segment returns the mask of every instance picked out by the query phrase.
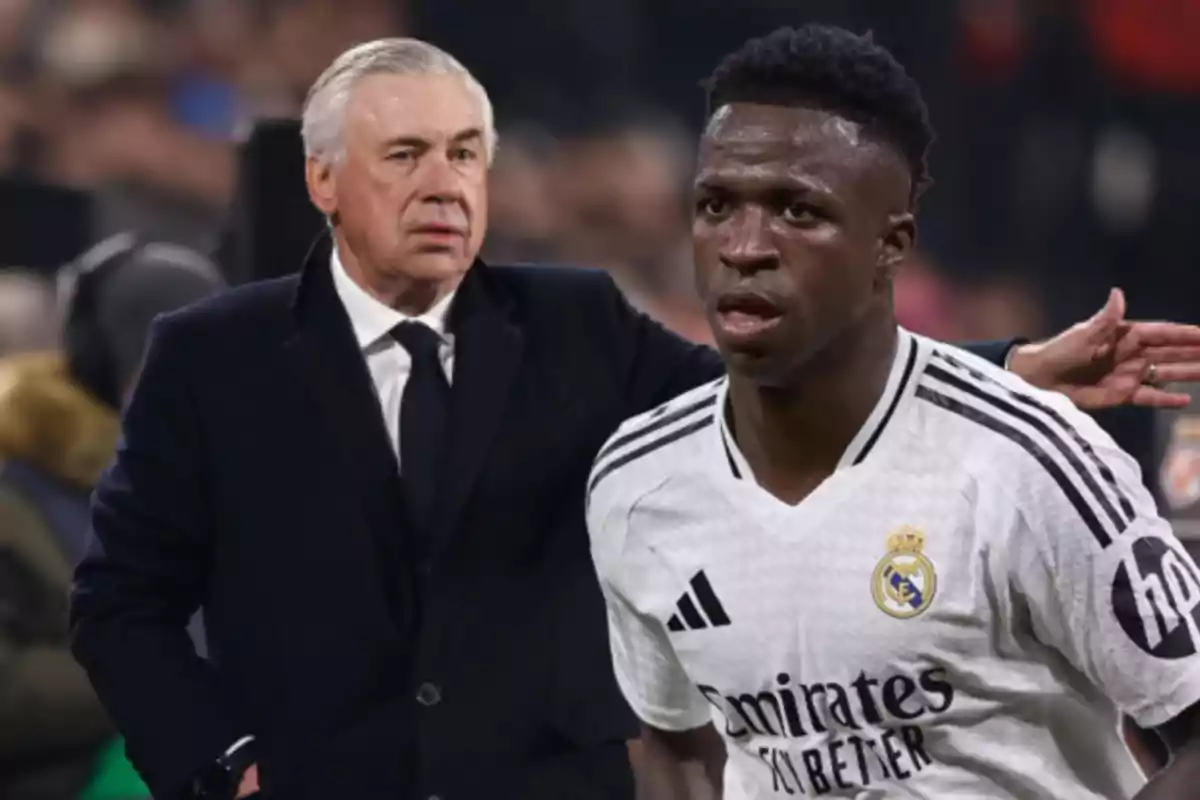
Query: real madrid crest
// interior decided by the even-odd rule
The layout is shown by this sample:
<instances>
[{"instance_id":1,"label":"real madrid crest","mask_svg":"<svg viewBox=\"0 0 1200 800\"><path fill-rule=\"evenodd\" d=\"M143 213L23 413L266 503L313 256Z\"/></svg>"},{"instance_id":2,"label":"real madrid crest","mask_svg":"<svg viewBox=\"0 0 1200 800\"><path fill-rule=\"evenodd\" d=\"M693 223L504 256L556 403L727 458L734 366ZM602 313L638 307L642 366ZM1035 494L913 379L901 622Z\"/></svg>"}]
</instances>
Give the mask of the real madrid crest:
<instances>
[{"instance_id":1,"label":"real madrid crest","mask_svg":"<svg viewBox=\"0 0 1200 800\"><path fill-rule=\"evenodd\" d=\"M935 595L937 581L934 565L923 552L924 536L919 530L909 526L903 526L890 534L886 540L887 553L880 559L872 575L872 596L878 607L887 614L899 618L909 618L917 616L928 608Z\"/></svg>"}]
</instances>

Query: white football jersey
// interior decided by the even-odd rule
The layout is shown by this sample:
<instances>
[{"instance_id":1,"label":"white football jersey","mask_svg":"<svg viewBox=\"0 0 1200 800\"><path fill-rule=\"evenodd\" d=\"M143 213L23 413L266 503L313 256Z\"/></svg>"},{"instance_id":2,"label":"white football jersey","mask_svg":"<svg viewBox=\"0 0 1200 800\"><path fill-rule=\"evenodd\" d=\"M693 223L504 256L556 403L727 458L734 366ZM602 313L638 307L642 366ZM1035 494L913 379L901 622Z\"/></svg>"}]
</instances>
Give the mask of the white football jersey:
<instances>
[{"instance_id":1,"label":"white football jersey","mask_svg":"<svg viewBox=\"0 0 1200 800\"><path fill-rule=\"evenodd\" d=\"M1200 573L1155 509L1135 463L1065 397L1039 390L961 350L903 332L885 393L831 476L797 506L785 504L758 486L725 425L725 380L699 388L625 424L599 453L589 482L588 517L594 560L606 596L616 676L631 706L650 726L685 731L713 721L727 742L726 799L823 796L852 798L1126 798L1144 782L1118 735L1119 709L1146 726L1161 725L1200 699Z\"/></svg>"}]
</instances>

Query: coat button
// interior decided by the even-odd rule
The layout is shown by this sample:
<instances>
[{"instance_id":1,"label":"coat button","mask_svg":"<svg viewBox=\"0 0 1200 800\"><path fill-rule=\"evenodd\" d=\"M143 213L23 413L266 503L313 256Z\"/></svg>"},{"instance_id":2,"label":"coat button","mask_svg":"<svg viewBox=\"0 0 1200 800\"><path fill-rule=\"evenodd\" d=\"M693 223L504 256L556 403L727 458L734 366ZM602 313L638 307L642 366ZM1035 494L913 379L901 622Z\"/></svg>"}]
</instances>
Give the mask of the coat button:
<instances>
[{"instance_id":1,"label":"coat button","mask_svg":"<svg viewBox=\"0 0 1200 800\"><path fill-rule=\"evenodd\" d=\"M425 683L420 686L416 696L417 701L421 704L427 707L431 707L439 703L441 699L441 693L438 687L431 683Z\"/></svg>"}]
</instances>

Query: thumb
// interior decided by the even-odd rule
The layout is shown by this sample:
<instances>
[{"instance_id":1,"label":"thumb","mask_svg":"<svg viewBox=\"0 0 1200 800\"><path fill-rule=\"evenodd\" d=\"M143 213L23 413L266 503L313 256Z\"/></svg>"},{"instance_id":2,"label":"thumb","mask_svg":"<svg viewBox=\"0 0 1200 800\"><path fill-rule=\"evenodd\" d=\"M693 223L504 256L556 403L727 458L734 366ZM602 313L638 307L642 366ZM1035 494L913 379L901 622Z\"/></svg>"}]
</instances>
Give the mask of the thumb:
<instances>
[{"instance_id":1,"label":"thumb","mask_svg":"<svg viewBox=\"0 0 1200 800\"><path fill-rule=\"evenodd\" d=\"M1097 348L1093 356L1097 358L1107 358L1115 347L1117 336L1115 335L1124 318L1126 310L1126 303L1123 291L1118 288L1112 288L1104 306L1087 321L1088 338Z\"/></svg>"},{"instance_id":2,"label":"thumb","mask_svg":"<svg viewBox=\"0 0 1200 800\"><path fill-rule=\"evenodd\" d=\"M1126 311L1126 301L1123 291L1118 288L1112 288L1105 304L1089 321L1090 325L1098 330L1108 333L1114 329L1123 321Z\"/></svg>"}]
</instances>

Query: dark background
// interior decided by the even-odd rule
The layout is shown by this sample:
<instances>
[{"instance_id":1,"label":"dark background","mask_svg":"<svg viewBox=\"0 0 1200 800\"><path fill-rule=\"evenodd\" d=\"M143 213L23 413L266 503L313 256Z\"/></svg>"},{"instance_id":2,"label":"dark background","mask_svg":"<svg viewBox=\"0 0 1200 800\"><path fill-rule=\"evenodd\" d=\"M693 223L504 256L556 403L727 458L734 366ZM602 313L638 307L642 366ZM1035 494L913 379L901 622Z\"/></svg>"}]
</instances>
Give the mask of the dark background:
<instances>
[{"instance_id":1,"label":"dark background","mask_svg":"<svg viewBox=\"0 0 1200 800\"><path fill-rule=\"evenodd\" d=\"M305 197L296 120L306 88L338 53L357 42L389 35L418 35L456 54L492 94L500 134L485 258L603 267L611 272L634 303L690 339L709 338L693 296L688 235L690 167L704 107L698 84L725 52L777 26L822 21L870 32L894 52L923 86L940 139L930 159L936 183L921 206L921 247L896 282L900 321L914 331L945 339L1037 337L1094 313L1113 284L1125 288L1132 317L1200 322L1200 240L1195 187L1200 175L1200 0L377 0L0 0L0 356L56 346L53 275L56 268L108 234L130 229L212 253L233 283L293 271L321 223ZM1181 416L1122 410L1100 420L1138 459L1180 532L1200 551L1200 404Z\"/></svg>"},{"instance_id":2,"label":"dark background","mask_svg":"<svg viewBox=\"0 0 1200 800\"><path fill-rule=\"evenodd\" d=\"M290 271L319 223L304 195L294 120L307 87L336 54L357 41L388 35L417 35L451 51L477 75L493 97L500 133L486 257L600 266L611 271L635 303L695 341L709 336L692 297L688 238L688 171L704 107L698 83L726 51L779 25L822 21L870 32L896 54L923 86L940 138L931 159L936 185L922 202L920 250L899 280L896 297L903 323L919 332L952 339L1042 335L1093 312L1114 284L1125 288L1133 317L1200 321L1200 226L1195 221L1195 185L1200 174L1200 0L526 0L157 0L0 0L0 352L52 344L54 321L24 311L56 267L104 235L129 228L215 253L234 282ZM1101 420L1156 478L1168 438L1149 413L1121 411Z\"/></svg>"}]
</instances>

